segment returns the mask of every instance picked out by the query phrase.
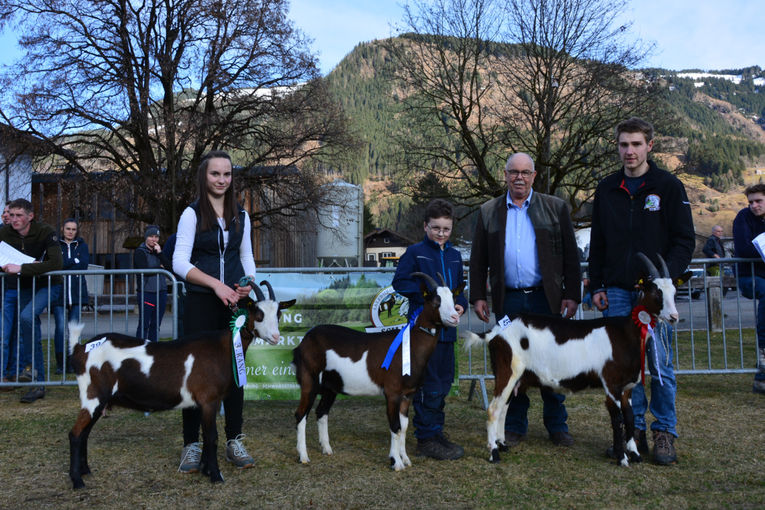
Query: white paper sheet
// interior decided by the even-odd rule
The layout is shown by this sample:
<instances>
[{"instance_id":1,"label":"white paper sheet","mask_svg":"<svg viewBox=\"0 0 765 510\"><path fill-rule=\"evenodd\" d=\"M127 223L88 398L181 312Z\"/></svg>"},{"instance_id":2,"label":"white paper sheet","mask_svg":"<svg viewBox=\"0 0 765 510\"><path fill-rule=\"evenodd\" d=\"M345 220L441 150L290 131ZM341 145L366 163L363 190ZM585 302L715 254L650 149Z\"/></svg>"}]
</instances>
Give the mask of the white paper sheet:
<instances>
[{"instance_id":1,"label":"white paper sheet","mask_svg":"<svg viewBox=\"0 0 765 510\"><path fill-rule=\"evenodd\" d=\"M34 258L29 256L14 248L3 240L0 244L0 267L4 266L7 264L15 264L20 265L35 262Z\"/></svg>"}]
</instances>

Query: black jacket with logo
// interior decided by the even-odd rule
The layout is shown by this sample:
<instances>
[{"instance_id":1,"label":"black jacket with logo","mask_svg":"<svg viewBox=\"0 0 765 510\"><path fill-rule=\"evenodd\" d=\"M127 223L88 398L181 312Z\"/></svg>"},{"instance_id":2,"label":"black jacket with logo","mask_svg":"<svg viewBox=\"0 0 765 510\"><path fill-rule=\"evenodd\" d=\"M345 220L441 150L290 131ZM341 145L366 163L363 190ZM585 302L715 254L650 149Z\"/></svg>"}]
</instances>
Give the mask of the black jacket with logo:
<instances>
[{"instance_id":1,"label":"black jacket with logo","mask_svg":"<svg viewBox=\"0 0 765 510\"><path fill-rule=\"evenodd\" d=\"M658 168L653 161L649 161L649 169L645 176L645 181L632 197L624 185L624 170L609 175L600 182L596 190L593 207L589 262L590 288L597 292L611 285L632 290L640 275L646 273L644 266L636 256L639 251L648 256L661 272L661 267L656 254L661 254L667 264L671 277L676 278L685 272L691 260L695 244L695 237L690 206L684 186L677 178L665 170Z\"/></svg>"}]
</instances>

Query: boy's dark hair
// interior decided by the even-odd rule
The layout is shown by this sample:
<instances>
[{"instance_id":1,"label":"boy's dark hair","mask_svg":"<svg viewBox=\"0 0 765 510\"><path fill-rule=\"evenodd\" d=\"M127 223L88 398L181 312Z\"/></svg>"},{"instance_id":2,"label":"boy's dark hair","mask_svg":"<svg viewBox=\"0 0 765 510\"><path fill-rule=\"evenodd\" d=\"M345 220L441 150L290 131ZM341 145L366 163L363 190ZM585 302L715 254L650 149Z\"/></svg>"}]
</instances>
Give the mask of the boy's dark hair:
<instances>
[{"instance_id":1,"label":"boy's dark hair","mask_svg":"<svg viewBox=\"0 0 765 510\"><path fill-rule=\"evenodd\" d=\"M25 199L19 198L12 201L8 203L8 209L22 209L29 213L33 213L33 206L31 202Z\"/></svg>"},{"instance_id":2,"label":"boy's dark hair","mask_svg":"<svg viewBox=\"0 0 765 510\"><path fill-rule=\"evenodd\" d=\"M637 117L633 117L619 123L616 128L615 134L615 138L618 142L619 136L623 133L643 133L647 142L651 141L654 136L654 129L651 123Z\"/></svg>"},{"instance_id":3,"label":"boy's dark hair","mask_svg":"<svg viewBox=\"0 0 765 510\"><path fill-rule=\"evenodd\" d=\"M765 194L765 183L757 183L746 188L744 193L747 196L754 193L760 193Z\"/></svg>"},{"instance_id":4,"label":"boy's dark hair","mask_svg":"<svg viewBox=\"0 0 765 510\"><path fill-rule=\"evenodd\" d=\"M453 211L453 207L451 203L442 199L433 199L427 204L424 215L424 222L426 223L431 219L432 219L445 217L454 220Z\"/></svg>"}]
</instances>

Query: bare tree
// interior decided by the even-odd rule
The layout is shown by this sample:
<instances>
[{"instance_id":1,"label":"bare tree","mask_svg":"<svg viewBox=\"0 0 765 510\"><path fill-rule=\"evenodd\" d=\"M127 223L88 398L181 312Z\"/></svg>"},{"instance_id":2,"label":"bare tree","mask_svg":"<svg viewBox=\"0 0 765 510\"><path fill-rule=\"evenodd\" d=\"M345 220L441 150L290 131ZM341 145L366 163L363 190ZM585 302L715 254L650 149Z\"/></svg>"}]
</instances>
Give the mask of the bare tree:
<instances>
[{"instance_id":1,"label":"bare tree","mask_svg":"<svg viewBox=\"0 0 765 510\"><path fill-rule=\"evenodd\" d=\"M499 171L510 152L528 152L537 163L536 189L566 197L575 209L590 196L602 175L614 169L613 130L618 121L635 114L644 114L657 99L657 89L634 70L648 53L639 41L625 41L628 25L616 25L617 18L624 10L625 0L414 0L407 8L405 21L407 34L390 43L391 50L405 62L396 78L409 93L404 106L409 119L424 135L408 137L405 151L411 156L406 165L437 174L456 201L473 206L503 190Z\"/></svg>"},{"instance_id":2,"label":"bare tree","mask_svg":"<svg viewBox=\"0 0 765 510\"><path fill-rule=\"evenodd\" d=\"M342 111L329 96L304 36L286 19L287 0L0 0L2 20L19 22L20 44L26 53L20 63L6 70L1 78L6 91L1 111L6 123L46 140L54 150L46 162L52 167L68 165L86 176L109 170L117 181L108 182L115 207L130 218L159 223L172 231L180 212L195 194L195 169L204 153L212 149L230 150L235 164L249 170L245 184L267 197L269 190L289 198L277 204L272 201L256 214L265 216L295 211L284 206L310 207L316 204L319 175L285 170L351 148ZM103 180L90 179L91 186L103 185ZM125 200L126 190L140 199ZM255 171L265 165L269 171Z\"/></svg>"}]
</instances>

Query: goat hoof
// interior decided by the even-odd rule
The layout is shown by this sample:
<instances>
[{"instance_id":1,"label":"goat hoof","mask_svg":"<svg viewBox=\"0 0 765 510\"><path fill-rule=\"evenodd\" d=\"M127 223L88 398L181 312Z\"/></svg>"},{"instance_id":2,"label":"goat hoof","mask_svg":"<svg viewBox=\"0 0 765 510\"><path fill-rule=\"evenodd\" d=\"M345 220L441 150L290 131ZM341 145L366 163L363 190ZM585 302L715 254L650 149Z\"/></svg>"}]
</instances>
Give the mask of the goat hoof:
<instances>
[{"instance_id":1,"label":"goat hoof","mask_svg":"<svg viewBox=\"0 0 765 510\"><path fill-rule=\"evenodd\" d=\"M497 448L495 448L491 450L490 462L493 463L498 463L500 462L500 458L499 451Z\"/></svg>"},{"instance_id":2,"label":"goat hoof","mask_svg":"<svg viewBox=\"0 0 765 510\"><path fill-rule=\"evenodd\" d=\"M218 471L217 475L210 475L211 484L212 483L224 483L224 480L221 473L219 472Z\"/></svg>"},{"instance_id":3,"label":"goat hoof","mask_svg":"<svg viewBox=\"0 0 765 510\"><path fill-rule=\"evenodd\" d=\"M78 480L73 480L73 490L76 490L84 488L85 486L84 482L80 479Z\"/></svg>"},{"instance_id":4,"label":"goat hoof","mask_svg":"<svg viewBox=\"0 0 765 510\"><path fill-rule=\"evenodd\" d=\"M505 452L509 451L509 448L506 443L498 441L497 442L497 446L499 451L501 452Z\"/></svg>"}]
</instances>

